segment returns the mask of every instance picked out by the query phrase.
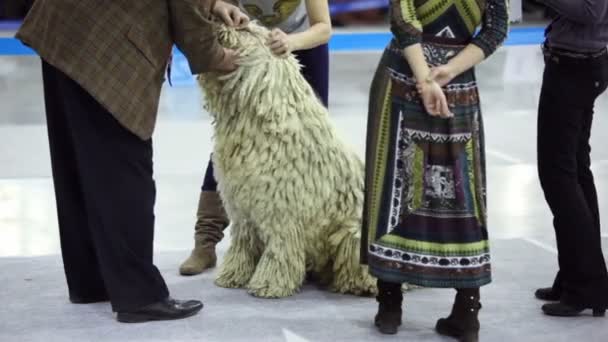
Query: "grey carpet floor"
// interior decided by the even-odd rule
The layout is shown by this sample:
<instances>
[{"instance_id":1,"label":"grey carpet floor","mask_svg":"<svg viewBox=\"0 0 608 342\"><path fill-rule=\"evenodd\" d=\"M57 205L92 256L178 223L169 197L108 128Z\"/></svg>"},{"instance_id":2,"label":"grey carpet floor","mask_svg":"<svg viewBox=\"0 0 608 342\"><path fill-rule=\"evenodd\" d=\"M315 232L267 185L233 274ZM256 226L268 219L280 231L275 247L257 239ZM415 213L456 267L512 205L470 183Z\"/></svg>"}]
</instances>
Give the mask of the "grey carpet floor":
<instances>
[{"instance_id":1,"label":"grey carpet floor","mask_svg":"<svg viewBox=\"0 0 608 342\"><path fill-rule=\"evenodd\" d=\"M214 273L187 278L177 275L177 266L187 252L160 253L155 259L175 298L201 298L206 305L201 314L187 320L129 325L120 324L114 321L109 304L76 305L68 304L60 256L28 258L0 258L0 341L12 342L41 341L232 341L289 342L386 341L452 341L435 335L433 328L436 319L450 312L453 290L420 289L406 294L404 324L397 336L382 336L371 326L377 303L372 299L332 294L320 290L308 283L298 295L281 300L264 300L251 297L245 291L222 289L213 285ZM532 298L535 287L549 284L556 265L555 255L523 240L498 240L493 242L494 264L494 283L482 290L484 308L481 313L482 330L481 341L582 341L603 342L608 340L608 319L592 319L589 314L583 317L571 319L560 319L543 316L540 311L541 303Z\"/></svg>"}]
</instances>

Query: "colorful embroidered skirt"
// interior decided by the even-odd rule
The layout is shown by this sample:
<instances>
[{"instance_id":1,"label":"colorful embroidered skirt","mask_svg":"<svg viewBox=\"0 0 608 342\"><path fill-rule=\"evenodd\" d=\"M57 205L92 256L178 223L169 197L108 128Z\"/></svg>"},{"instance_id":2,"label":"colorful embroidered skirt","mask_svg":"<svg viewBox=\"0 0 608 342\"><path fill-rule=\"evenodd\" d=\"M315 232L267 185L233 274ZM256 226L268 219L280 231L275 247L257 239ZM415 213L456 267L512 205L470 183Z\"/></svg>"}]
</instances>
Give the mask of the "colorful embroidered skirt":
<instances>
[{"instance_id":1,"label":"colorful embroidered skirt","mask_svg":"<svg viewBox=\"0 0 608 342\"><path fill-rule=\"evenodd\" d=\"M362 261L368 264L373 275L386 281L444 288L475 288L491 282L490 255L486 221L485 167L483 131L478 92L473 70L457 77L445 89L448 102L455 117L450 119L432 117L425 112L409 67L401 52L391 44L384 53L371 86L368 125L366 160L366 187L363 226ZM427 60L433 65L444 64L461 50L462 46L428 43L423 43L423 49Z\"/></svg>"}]
</instances>

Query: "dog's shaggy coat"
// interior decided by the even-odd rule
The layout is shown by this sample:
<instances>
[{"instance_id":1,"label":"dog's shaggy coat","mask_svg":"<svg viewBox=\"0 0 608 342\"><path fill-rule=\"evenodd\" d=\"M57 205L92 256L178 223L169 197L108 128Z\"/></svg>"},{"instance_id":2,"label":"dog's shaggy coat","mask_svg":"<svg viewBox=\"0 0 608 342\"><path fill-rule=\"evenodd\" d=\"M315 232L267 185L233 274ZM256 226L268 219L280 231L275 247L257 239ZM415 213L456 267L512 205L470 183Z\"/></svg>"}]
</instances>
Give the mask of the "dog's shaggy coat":
<instances>
[{"instance_id":1,"label":"dog's shaggy coat","mask_svg":"<svg viewBox=\"0 0 608 342\"><path fill-rule=\"evenodd\" d=\"M360 233L363 197L364 166L358 156L341 142L329 120L327 111L300 72L297 60L292 56L285 58L275 57L265 44L269 33L267 29L252 23L246 30L236 30L220 26L218 32L221 45L240 50L239 69L229 74L206 73L198 78L205 95L208 110L214 118L215 142L213 157L219 189L231 221L232 241L216 281L219 286L233 288L246 287L252 295L263 297L286 297L298 291L307 273L311 272L336 292L368 295L376 293L376 282L368 273L367 268L359 263Z\"/></svg>"}]
</instances>

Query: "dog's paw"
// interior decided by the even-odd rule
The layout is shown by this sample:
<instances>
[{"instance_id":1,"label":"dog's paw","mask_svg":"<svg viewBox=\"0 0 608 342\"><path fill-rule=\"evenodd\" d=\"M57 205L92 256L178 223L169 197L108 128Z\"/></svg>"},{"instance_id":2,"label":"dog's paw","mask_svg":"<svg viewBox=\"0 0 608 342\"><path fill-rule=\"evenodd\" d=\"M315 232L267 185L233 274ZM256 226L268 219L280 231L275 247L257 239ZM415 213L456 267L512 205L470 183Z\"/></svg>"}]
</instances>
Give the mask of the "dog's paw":
<instances>
[{"instance_id":1,"label":"dog's paw","mask_svg":"<svg viewBox=\"0 0 608 342\"><path fill-rule=\"evenodd\" d=\"M226 288L244 288L249 280L241 274L236 273L224 272L220 272L214 283L218 286Z\"/></svg>"},{"instance_id":2,"label":"dog's paw","mask_svg":"<svg viewBox=\"0 0 608 342\"><path fill-rule=\"evenodd\" d=\"M299 289L293 289L276 286L273 286L269 284L258 286L251 284L247 285L248 293L255 297L262 298L282 298L291 296L297 293Z\"/></svg>"},{"instance_id":3,"label":"dog's paw","mask_svg":"<svg viewBox=\"0 0 608 342\"><path fill-rule=\"evenodd\" d=\"M366 272L355 277L346 279L338 279L330 286L330 290L333 292L356 295L356 296L369 297L374 296L378 294L377 284L377 280L370 275Z\"/></svg>"}]
</instances>

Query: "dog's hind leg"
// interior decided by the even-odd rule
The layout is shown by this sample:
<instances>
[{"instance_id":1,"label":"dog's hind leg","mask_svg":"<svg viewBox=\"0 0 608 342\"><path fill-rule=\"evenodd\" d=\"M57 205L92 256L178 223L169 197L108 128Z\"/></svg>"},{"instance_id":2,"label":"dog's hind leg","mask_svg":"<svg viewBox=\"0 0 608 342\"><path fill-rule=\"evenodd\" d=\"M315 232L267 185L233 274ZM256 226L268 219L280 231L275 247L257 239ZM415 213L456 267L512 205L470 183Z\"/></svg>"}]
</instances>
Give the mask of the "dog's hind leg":
<instances>
[{"instance_id":1,"label":"dog's hind leg","mask_svg":"<svg viewBox=\"0 0 608 342\"><path fill-rule=\"evenodd\" d=\"M215 284L221 287L232 288L242 288L249 282L255 271L257 262L263 248L262 242L258 238L254 227L247 223L242 221L237 221L232 224L231 231L231 244L225 256L218 275L216 279Z\"/></svg>"},{"instance_id":2,"label":"dog's hind leg","mask_svg":"<svg viewBox=\"0 0 608 342\"><path fill-rule=\"evenodd\" d=\"M265 244L265 249L257 266L255 273L247 285L248 292L256 297L271 298L280 298L290 296L296 293L303 283L306 273L306 255L302 228L282 217L268 218L260 223L260 231Z\"/></svg>"},{"instance_id":3,"label":"dog's hind leg","mask_svg":"<svg viewBox=\"0 0 608 342\"><path fill-rule=\"evenodd\" d=\"M360 233L359 231L360 225L357 221L352 223L344 224L330 236L330 242L332 254L331 258L333 261L333 280L330 286L331 291L342 293L346 293L363 296L369 296L377 294L376 280L369 274L367 266L360 264Z\"/></svg>"}]
</instances>

